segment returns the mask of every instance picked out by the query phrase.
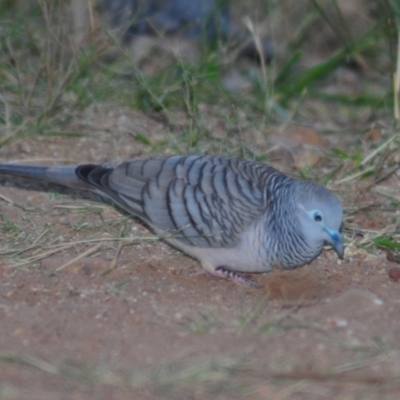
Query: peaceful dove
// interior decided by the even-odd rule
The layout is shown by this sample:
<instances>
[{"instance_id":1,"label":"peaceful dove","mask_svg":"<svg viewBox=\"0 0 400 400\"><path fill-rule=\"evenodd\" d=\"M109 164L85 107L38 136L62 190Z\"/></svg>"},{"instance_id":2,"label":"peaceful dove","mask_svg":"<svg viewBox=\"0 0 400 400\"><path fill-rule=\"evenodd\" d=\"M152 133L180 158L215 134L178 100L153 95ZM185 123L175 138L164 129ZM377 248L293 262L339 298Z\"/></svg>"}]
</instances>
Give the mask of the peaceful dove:
<instances>
[{"instance_id":1,"label":"peaceful dove","mask_svg":"<svg viewBox=\"0 0 400 400\"><path fill-rule=\"evenodd\" d=\"M321 253L325 244L330 244L339 256L343 259L344 249L339 231L342 222L343 212L341 204L335 195L327 189L313 182L291 179L272 167L262 163L227 157L190 155L141 159L113 164L95 165L89 164L70 166L42 166L7 164L0 164L0 174L4 174L44 180L72 188L82 189L96 192L111 199L122 208L139 218L167 243L199 261L204 270L217 277L230 278L242 283L251 283L242 273L258 273L271 271L275 267L292 269L309 263Z\"/></svg>"},{"instance_id":2,"label":"peaceful dove","mask_svg":"<svg viewBox=\"0 0 400 400\"><path fill-rule=\"evenodd\" d=\"M138 35L151 34L159 36L166 34L181 34L187 37L200 37L207 40L215 38L219 36L227 37L230 25L230 8L228 3L214 0L103 0L103 7L112 26L123 29L123 33L125 38L133 37Z\"/></svg>"}]
</instances>

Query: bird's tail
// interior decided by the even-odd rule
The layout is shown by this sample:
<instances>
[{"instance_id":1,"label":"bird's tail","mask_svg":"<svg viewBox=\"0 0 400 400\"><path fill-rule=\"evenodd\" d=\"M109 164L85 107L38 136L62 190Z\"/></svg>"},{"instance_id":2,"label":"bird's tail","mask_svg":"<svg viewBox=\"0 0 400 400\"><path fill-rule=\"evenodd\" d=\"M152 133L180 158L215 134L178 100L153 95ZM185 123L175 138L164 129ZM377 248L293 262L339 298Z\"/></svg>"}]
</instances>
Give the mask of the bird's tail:
<instances>
[{"instance_id":1,"label":"bird's tail","mask_svg":"<svg viewBox=\"0 0 400 400\"><path fill-rule=\"evenodd\" d=\"M38 179L72 188L88 190L90 186L78 178L76 172L77 166L40 166L32 165L10 164L0 164L0 175L8 175L20 177L28 179Z\"/></svg>"}]
</instances>

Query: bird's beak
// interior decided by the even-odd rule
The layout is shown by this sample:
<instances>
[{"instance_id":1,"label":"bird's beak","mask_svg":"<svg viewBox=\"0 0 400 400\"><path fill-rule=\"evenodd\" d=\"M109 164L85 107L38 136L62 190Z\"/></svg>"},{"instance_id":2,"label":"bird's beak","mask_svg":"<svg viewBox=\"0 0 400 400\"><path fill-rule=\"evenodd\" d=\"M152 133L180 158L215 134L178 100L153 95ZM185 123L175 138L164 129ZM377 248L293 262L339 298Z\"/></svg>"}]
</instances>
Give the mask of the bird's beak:
<instances>
[{"instance_id":1,"label":"bird's beak","mask_svg":"<svg viewBox=\"0 0 400 400\"><path fill-rule=\"evenodd\" d=\"M330 241L330 243L333 248L337 254L340 259L343 259L344 257L344 247L339 232L335 231L329 231Z\"/></svg>"}]
</instances>

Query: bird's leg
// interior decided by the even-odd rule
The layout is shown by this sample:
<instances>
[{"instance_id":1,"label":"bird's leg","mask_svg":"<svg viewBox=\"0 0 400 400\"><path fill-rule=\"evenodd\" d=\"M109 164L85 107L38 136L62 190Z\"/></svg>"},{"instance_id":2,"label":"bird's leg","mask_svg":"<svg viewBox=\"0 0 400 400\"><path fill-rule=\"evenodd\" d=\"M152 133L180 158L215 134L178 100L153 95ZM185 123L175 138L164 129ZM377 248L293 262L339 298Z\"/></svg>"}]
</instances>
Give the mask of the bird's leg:
<instances>
[{"instance_id":1,"label":"bird's leg","mask_svg":"<svg viewBox=\"0 0 400 400\"><path fill-rule=\"evenodd\" d=\"M252 279L247 277L241 273L234 271L229 270L224 267L220 266L216 267L212 273L212 275L225 279L231 279L235 282L242 285L253 287L253 288L258 286L256 281Z\"/></svg>"},{"instance_id":2,"label":"bird's leg","mask_svg":"<svg viewBox=\"0 0 400 400\"><path fill-rule=\"evenodd\" d=\"M247 277L241 273L234 271L228 269L222 266L215 267L212 263L202 261L201 266L202 264L202 270L205 271L215 277L224 279L228 280L229 279L233 280L235 283L254 288L259 286L256 281L252 279Z\"/></svg>"}]
</instances>

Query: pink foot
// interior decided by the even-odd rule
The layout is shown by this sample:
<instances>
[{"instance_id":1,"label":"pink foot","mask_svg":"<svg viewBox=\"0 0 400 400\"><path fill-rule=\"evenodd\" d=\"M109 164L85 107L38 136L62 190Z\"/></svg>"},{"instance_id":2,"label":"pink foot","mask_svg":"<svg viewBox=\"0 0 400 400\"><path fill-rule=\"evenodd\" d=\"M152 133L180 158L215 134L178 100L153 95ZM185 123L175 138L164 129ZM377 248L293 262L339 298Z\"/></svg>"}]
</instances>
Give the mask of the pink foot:
<instances>
[{"instance_id":1,"label":"pink foot","mask_svg":"<svg viewBox=\"0 0 400 400\"><path fill-rule=\"evenodd\" d=\"M214 276L225 279L231 279L235 282L242 285L249 286L254 288L258 286L256 281L252 279L247 277L241 273L234 271L229 270L223 267L217 267L212 274Z\"/></svg>"}]
</instances>

